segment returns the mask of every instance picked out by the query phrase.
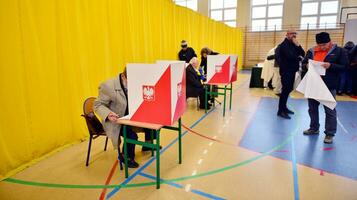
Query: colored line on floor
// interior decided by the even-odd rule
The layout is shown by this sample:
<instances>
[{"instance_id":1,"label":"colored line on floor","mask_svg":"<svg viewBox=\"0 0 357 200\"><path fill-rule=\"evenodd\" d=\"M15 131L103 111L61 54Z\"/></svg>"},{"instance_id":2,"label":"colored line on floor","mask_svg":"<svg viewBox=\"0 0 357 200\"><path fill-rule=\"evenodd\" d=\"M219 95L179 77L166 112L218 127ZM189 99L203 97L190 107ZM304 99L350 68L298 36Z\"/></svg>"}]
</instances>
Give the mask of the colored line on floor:
<instances>
[{"instance_id":1,"label":"colored line on floor","mask_svg":"<svg viewBox=\"0 0 357 200\"><path fill-rule=\"evenodd\" d=\"M117 168L118 162L119 164L118 160L116 160L113 165L106 180L105 185L108 185L110 182ZM103 188L99 198L100 200L104 200L106 195L107 188Z\"/></svg>"},{"instance_id":2,"label":"colored line on floor","mask_svg":"<svg viewBox=\"0 0 357 200\"><path fill-rule=\"evenodd\" d=\"M142 171L148 167L152 162L156 160L156 157L152 157L152 158L148 160L145 164L140 167L131 175L125 180L119 185L126 185ZM193 128L211 113L216 109L216 107L212 107L214 108L210 110L205 114L199 118L196 122L192 124L190 128ZM160 151L160 155L166 151L168 149L179 140L176 138L167 146ZM116 193L120 190L120 187L114 189L108 194L107 199L109 199ZM188 132L186 131L182 134L181 138L183 138Z\"/></svg>"},{"instance_id":3,"label":"colored line on floor","mask_svg":"<svg viewBox=\"0 0 357 200\"><path fill-rule=\"evenodd\" d=\"M203 134L197 132L191 129L183 124L182 123L182 127L186 129L187 131L203 138L216 142L231 146L237 147L237 146L233 144L227 143L223 141L209 137Z\"/></svg>"},{"instance_id":4,"label":"colored line on floor","mask_svg":"<svg viewBox=\"0 0 357 200\"><path fill-rule=\"evenodd\" d=\"M292 159L291 159L293 171L293 175L294 191L294 198L295 200L299 200L300 198L299 192L298 177L298 173L296 157L295 146L294 138L292 138L291 143L291 153Z\"/></svg>"},{"instance_id":5,"label":"colored line on floor","mask_svg":"<svg viewBox=\"0 0 357 200\"><path fill-rule=\"evenodd\" d=\"M196 189L191 189L190 192L191 192L198 195L202 196L209 199L220 200L224 200L224 198L219 197ZM163 183L171 186L177 188L181 189L185 189L185 187L181 185L174 182L163 180L165 179L160 179ZM147 178L152 180L156 180L156 177L149 174L147 174L142 172L138 174L140 175Z\"/></svg>"}]
</instances>

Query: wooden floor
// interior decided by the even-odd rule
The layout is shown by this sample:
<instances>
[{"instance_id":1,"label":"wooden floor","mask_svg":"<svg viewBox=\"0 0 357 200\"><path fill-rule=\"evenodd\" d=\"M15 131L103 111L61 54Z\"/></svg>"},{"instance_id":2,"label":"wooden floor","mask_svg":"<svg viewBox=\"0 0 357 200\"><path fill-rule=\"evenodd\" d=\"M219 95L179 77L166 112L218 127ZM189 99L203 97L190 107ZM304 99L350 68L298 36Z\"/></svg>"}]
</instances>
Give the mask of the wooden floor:
<instances>
[{"instance_id":1,"label":"wooden floor","mask_svg":"<svg viewBox=\"0 0 357 200\"><path fill-rule=\"evenodd\" d=\"M90 165L86 168L85 161L87 146L87 141L74 145L43 160L19 173L12 178L29 182L11 183L6 181L0 182L0 200L7 200L32 199L36 200L49 199L53 200L74 199L165 199L263 199L286 200L290 199L339 200L346 200L357 199L357 180L329 173L324 173L316 169L274 157L267 153L259 153L243 148L239 144L247 128L253 123L252 119L258 110L258 105L262 97L269 97L276 98L271 90L259 89L249 89L249 74L239 74L238 81L234 84L233 103L231 112L227 108L226 117L222 116L222 106L218 105L209 113L205 115L204 110L196 111L196 99L190 99L188 103L188 109L182 119L185 126L192 129L183 136L183 163L178 165L178 148L176 140L177 134L166 130L161 133L161 143L163 147L161 158L161 177L168 181L161 185L161 190L156 190L154 185L149 185L154 181L155 171L155 161L146 164L151 158L151 153L142 153L140 147L136 147L136 160L141 164L139 169L130 169L130 180L124 183L129 185L137 183L149 183L148 186L115 189L111 188L105 189L99 188L104 185L117 185L125 181L124 174L116 165L117 154L111 146L104 152L104 139L95 139L93 147ZM349 97L339 97L339 100L353 101ZM300 94L292 93L292 98L301 98ZM276 118L275 112L270 117ZM296 112L307 112L305 109ZM40 186L33 184L44 183ZM101 185L93 189L94 185ZM142 140L144 135L139 135ZM304 128L309 125L303 124Z\"/></svg>"}]
</instances>

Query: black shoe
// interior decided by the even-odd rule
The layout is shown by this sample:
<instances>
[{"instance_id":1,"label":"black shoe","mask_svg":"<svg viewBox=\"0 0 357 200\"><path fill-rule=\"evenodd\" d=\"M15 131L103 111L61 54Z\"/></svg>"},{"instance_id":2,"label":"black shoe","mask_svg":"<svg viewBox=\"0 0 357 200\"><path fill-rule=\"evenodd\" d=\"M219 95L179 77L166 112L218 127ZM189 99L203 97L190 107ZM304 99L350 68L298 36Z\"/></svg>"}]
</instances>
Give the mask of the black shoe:
<instances>
[{"instance_id":1,"label":"black shoe","mask_svg":"<svg viewBox=\"0 0 357 200\"><path fill-rule=\"evenodd\" d=\"M152 149L152 148L144 146L142 147L142 151L151 151ZM160 149L162 149L162 146L160 144Z\"/></svg>"},{"instance_id":2,"label":"black shoe","mask_svg":"<svg viewBox=\"0 0 357 200\"><path fill-rule=\"evenodd\" d=\"M307 135L315 135L319 134L319 130L308 129L302 132L304 133L302 134Z\"/></svg>"},{"instance_id":3,"label":"black shoe","mask_svg":"<svg viewBox=\"0 0 357 200\"><path fill-rule=\"evenodd\" d=\"M337 91L337 95L341 95L340 96L344 93L341 91Z\"/></svg>"},{"instance_id":4,"label":"black shoe","mask_svg":"<svg viewBox=\"0 0 357 200\"><path fill-rule=\"evenodd\" d=\"M139 164L133 159L128 158L128 168L138 168L139 166ZM122 164L125 164L125 162L124 158L122 154L119 154L118 158L120 163L120 167L122 171Z\"/></svg>"},{"instance_id":5,"label":"black shoe","mask_svg":"<svg viewBox=\"0 0 357 200\"><path fill-rule=\"evenodd\" d=\"M138 168L139 166L139 164L133 159L128 159L128 168ZM124 163L125 165L125 162Z\"/></svg>"},{"instance_id":6,"label":"black shoe","mask_svg":"<svg viewBox=\"0 0 357 200\"><path fill-rule=\"evenodd\" d=\"M291 118L287 113L283 112L279 112L278 111L277 116L281 117L285 119L291 119Z\"/></svg>"},{"instance_id":7,"label":"black shoe","mask_svg":"<svg viewBox=\"0 0 357 200\"><path fill-rule=\"evenodd\" d=\"M332 144L333 142L333 137L335 136L327 135L326 134L324 141L324 143L328 144Z\"/></svg>"},{"instance_id":8,"label":"black shoe","mask_svg":"<svg viewBox=\"0 0 357 200\"><path fill-rule=\"evenodd\" d=\"M295 113L287 108L285 111L287 114L293 114Z\"/></svg>"}]
</instances>

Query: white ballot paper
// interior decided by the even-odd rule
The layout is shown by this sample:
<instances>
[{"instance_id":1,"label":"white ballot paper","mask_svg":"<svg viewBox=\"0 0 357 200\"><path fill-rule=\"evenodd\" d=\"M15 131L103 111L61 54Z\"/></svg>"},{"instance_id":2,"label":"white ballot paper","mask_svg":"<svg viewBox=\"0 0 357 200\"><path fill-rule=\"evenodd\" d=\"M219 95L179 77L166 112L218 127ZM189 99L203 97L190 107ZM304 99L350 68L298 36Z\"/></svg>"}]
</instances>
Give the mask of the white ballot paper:
<instances>
[{"instance_id":1,"label":"white ballot paper","mask_svg":"<svg viewBox=\"0 0 357 200\"><path fill-rule=\"evenodd\" d=\"M318 74L322 76L325 76L326 72L326 69L322 66L323 62L311 60L309 60L309 64L311 61L313 68L314 66L315 70L317 73Z\"/></svg>"},{"instance_id":2,"label":"white ballot paper","mask_svg":"<svg viewBox=\"0 0 357 200\"><path fill-rule=\"evenodd\" d=\"M315 70L317 69L316 65L321 65L317 62L312 60L309 60L308 67L308 71L298 86L296 90L299 92L303 93L305 98L309 98L314 99L318 101L322 104L326 106L331 109L335 108L337 104L336 101L327 87L320 76L320 74Z\"/></svg>"}]
</instances>

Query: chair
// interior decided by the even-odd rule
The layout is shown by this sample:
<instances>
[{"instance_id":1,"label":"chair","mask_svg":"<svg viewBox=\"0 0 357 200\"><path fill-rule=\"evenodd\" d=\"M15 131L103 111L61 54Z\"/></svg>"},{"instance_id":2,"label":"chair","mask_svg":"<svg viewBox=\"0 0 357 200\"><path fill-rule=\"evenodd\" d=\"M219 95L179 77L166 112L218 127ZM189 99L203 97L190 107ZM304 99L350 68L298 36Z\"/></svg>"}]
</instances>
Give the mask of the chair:
<instances>
[{"instance_id":1,"label":"chair","mask_svg":"<svg viewBox=\"0 0 357 200\"><path fill-rule=\"evenodd\" d=\"M201 109L198 107L200 106L199 101L199 96L188 96L187 95L186 100L190 98L196 98L197 104L197 110Z\"/></svg>"},{"instance_id":2,"label":"chair","mask_svg":"<svg viewBox=\"0 0 357 200\"><path fill-rule=\"evenodd\" d=\"M92 141L100 136L106 136L105 132L101 123L94 113L93 108L93 104L96 98L94 97L89 97L84 101L83 108L83 113L81 116L85 118L89 134L90 135L88 149L86 162L86 166L90 165L89 164L90 153L91 149ZM107 149L108 137L106 137L105 145L104 148L104 152Z\"/></svg>"}]
</instances>

